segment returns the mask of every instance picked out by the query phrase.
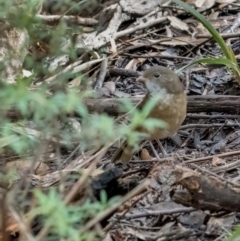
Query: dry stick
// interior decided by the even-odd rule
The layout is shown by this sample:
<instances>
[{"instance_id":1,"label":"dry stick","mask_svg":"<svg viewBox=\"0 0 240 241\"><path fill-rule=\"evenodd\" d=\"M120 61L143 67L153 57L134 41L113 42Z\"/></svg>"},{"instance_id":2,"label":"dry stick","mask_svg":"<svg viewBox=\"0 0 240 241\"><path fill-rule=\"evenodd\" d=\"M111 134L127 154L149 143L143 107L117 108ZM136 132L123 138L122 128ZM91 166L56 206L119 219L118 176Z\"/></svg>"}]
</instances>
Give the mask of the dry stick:
<instances>
[{"instance_id":1,"label":"dry stick","mask_svg":"<svg viewBox=\"0 0 240 241\"><path fill-rule=\"evenodd\" d=\"M187 114L187 118L195 119L199 119L197 120L202 119L236 119L240 118L240 115L223 115L225 114L221 115L208 115L202 114L204 115L200 114Z\"/></svg>"},{"instance_id":2,"label":"dry stick","mask_svg":"<svg viewBox=\"0 0 240 241\"><path fill-rule=\"evenodd\" d=\"M145 213L137 214L126 214L125 217L127 219L133 219L151 216L168 215L174 214L177 213L187 213L197 210L194 208L190 207L182 207L184 208L179 208L163 210L158 211L146 210L142 209L146 212ZM118 217L121 218L123 217Z\"/></svg>"},{"instance_id":3,"label":"dry stick","mask_svg":"<svg viewBox=\"0 0 240 241\"><path fill-rule=\"evenodd\" d=\"M147 22L143 24L138 25L135 27L124 30L116 33L115 37L118 38L126 35L129 34L136 32L138 30L144 29L163 22L167 20L167 17L163 17L156 19L152 19Z\"/></svg>"},{"instance_id":4,"label":"dry stick","mask_svg":"<svg viewBox=\"0 0 240 241\"><path fill-rule=\"evenodd\" d=\"M69 65L64 69L58 73L44 80L46 82L50 82L57 79L59 76L67 73L72 70L77 66L81 64L82 64L83 60L81 59L76 61L75 62L70 65Z\"/></svg>"},{"instance_id":5,"label":"dry stick","mask_svg":"<svg viewBox=\"0 0 240 241\"><path fill-rule=\"evenodd\" d=\"M186 52L182 54L184 55L182 56L187 56L187 58L190 54L191 56L195 49L196 50L200 48L200 47L213 40L213 38L208 38L208 39L200 43L195 46L194 46Z\"/></svg>"},{"instance_id":6,"label":"dry stick","mask_svg":"<svg viewBox=\"0 0 240 241\"><path fill-rule=\"evenodd\" d=\"M71 153L61 164L58 168L59 171L73 156L81 147L81 144L79 144Z\"/></svg>"},{"instance_id":7,"label":"dry stick","mask_svg":"<svg viewBox=\"0 0 240 241\"><path fill-rule=\"evenodd\" d=\"M76 73L84 70L89 67L90 67L95 64L100 62L104 59L96 59L98 60L93 60L80 65L77 65L77 63L81 63L83 61L81 60L80 60L66 67L66 68L59 72L55 75L48 78L44 80L45 82L49 83L55 80L62 75L67 73L71 74L75 74Z\"/></svg>"},{"instance_id":8,"label":"dry stick","mask_svg":"<svg viewBox=\"0 0 240 241\"><path fill-rule=\"evenodd\" d=\"M140 55L134 54L124 53L125 52L121 53L122 55L129 56L135 58L153 58L157 57L155 58L168 59L178 59L189 60L193 60L193 58L179 56L175 56L161 55Z\"/></svg>"},{"instance_id":9,"label":"dry stick","mask_svg":"<svg viewBox=\"0 0 240 241\"><path fill-rule=\"evenodd\" d=\"M89 26L94 25L98 23L98 21L92 18L84 18L77 16L70 16L72 15L67 16L57 15L43 15L40 14L36 15L37 20L40 20L44 22L49 24L58 22L63 18L65 20L70 22Z\"/></svg>"},{"instance_id":10,"label":"dry stick","mask_svg":"<svg viewBox=\"0 0 240 241\"><path fill-rule=\"evenodd\" d=\"M146 180L130 192L120 200L114 204L106 210L96 215L96 217L88 222L81 230L80 228L80 233L82 233L90 229L95 225L105 218L113 212L120 206L130 199L131 198L146 190L147 187L149 183L149 180Z\"/></svg>"},{"instance_id":11,"label":"dry stick","mask_svg":"<svg viewBox=\"0 0 240 241\"><path fill-rule=\"evenodd\" d=\"M225 39L226 38L230 38L239 37L240 36L240 32L238 33L232 33L224 34L220 34L221 37ZM196 37L194 38L206 38L213 37L209 34L199 34L194 36Z\"/></svg>"},{"instance_id":12,"label":"dry stick","mask_svg":"<svg viewBox=\"0 0 240 241\"><path fill-rule=\"evenodd\" d=\"M185 147L188 143L190 139L193 135L195 131L195 128L193 128L187 136L187 137L183 142L181 145L181 147Z\"/></svg>"},{"instance_id":13,"label":"dry stick","mask_svg":"<svg viewBox=\"0 0 240 241\"><path fill-rule=\"evenodd\" d=\"M29 241L35 241L38 240L34 238L34 237L29 231L26 224L25 223L25 222L19 215L13 207L13 206L10 205L9 208L10 211L15 220L18 222L19 227L21 231Z\"/></svg>"},{"instance_id":14,"label":"dry stick","mask_svg":"<svg viewBox=\"0 0 240 241\"><path fill-rule=\"evenodd\" d=\"M190 124L182 126L181 126L180 130L182 130L194 128L206 128L221 127L224 125L224 127L239 127L239 124L235 123L223 124L213 123L211 124Z\"/></svg>"},{"instance_id":15,"label":"dry stick","mask_svg":"<svg viewBox=\"0 0 240 241\"><path fill-rule=\"evenodd\" d=\"M206 96L188 96L188 104L187 109L188 113L205 112L213 111L218 112L232 112L236 113L240 112L240 97L238 96L211 95ZM100 99L87 99L85 103L90 111L99 111L106 112L113 115L125 113L127 112L118 108L120 106L123 99L102 98ZM144 98L138 97L134 97L129 99L134 105L141 101Z\"/></svg>"},{"instance_id":16,"label":"dry stick","mask_svg":"<svg viewBox=\"0 0 240 241\"><path fill-rule=\"evenodd\" d=\"M185 161L183 162L187 164L189 163L193 163L200 162L212 159L214 157L219 157L219 158L223 157L227 157L231 156L240 155L240 151L231 151L233 152L229 152L221 154L213 155L205 157L197 158Z\"/></svg>"},{"instance_id":17,"label":"dry stick","mask_svg":"<svg viewBox=\"0 0 240 241\"><path fill-rule=\"evenodd\" d=\"M157 158L153 158L149 160L132 160L131 159L130 164L144 164L144 163L148 164L154 162L158 162ZM161 157L161 162L170 161L174 161L174 158L169 156L170 157L162 158Z\"/></svg>"},{"instance_id":18,"label":"dry stick","mask_svg":"<svg viewBox=\"0 0 240 241\"><path fill-rule=\"evenodd\" d=\"M105 56L103 56L104 58L101 64L99 76L94 87L94 90L96 90L102 87L104 80L106 76L108 69L107 71L108 65L108 58Z\"/></svg>"},{"instance_id":19,"label":"dry stick","mask_svg":"<svg viewBox=\"0 0 240 241\"><path fill-rule=\"evenodd\" d=\"M214 168L213 167L212 172L217 173L224 171L232 170L233 169L237 167L239 167L240 163L240 160L238 160L232 163L227 164L223 166Z\"/></svg>"},{"instance_id":20,"label":"dry stick","mask_svg":"<svg viewBox=\"0 0 240 241\"><path fill-rule=\"evenodd\" d=\"M227 120L225 120L225 124L224 122L221 127L218 128L215 132L210 134L208 138L208 139L212 140L220 131L221 129L222 131L223 127L225 127L227 123Z\"/></svg>"}]
</instances>

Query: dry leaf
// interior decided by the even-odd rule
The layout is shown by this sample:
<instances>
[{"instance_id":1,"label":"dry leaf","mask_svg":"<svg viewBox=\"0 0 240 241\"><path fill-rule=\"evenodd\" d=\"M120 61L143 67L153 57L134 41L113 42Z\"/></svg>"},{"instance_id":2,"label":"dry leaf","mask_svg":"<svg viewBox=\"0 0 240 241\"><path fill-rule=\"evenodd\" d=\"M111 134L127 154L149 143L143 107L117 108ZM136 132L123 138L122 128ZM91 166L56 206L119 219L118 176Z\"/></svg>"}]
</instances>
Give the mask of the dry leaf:
<instances>
[{"instance_id":1,"label":"dry leaf","mask_svg":"<svg viewBox=\"0 0 240 241\"><path fill-rule=\"evenodd\" d=\"M195 4L197 8L201 8L201 10L209 9L210 8L215 4L215 0L197 0L195 3Z\"/></svg>"},{"instance_id":2,"label":"dry leaf","mask_svg":"<svg viewBox=\"0 0 240 241\"><path fill-rule=\"evenodd\" d=\"M150 160L154 157L151 157L148 151L146 150L148 149L143 148L140 154L141 161L142 160Z\"/></svg>"},{"instance_id":3,"label":"dry leaf","mask_svg":"<svg viewBox=\"0 0 240 241\"><path fill-rule=\"evenodd\" d=\"M184 31L188 31L189 30L189 26L185 23L179 19L173 16L168 16L169 21L170 19L171 25L172 26L177 29Z\"/></svg>"},{"instance_id":4,"label":"dry leaf","mask_svg":"<svg viewBox=\"0 0 240 241\"><path fill-rule=\"evenodd\" d=\"M219 156L214 156L212 159L212 164L213 166L217 166L221 165L225 163L225 160L218 157Z\"/></svg>"},{"instance_id":5,"label":"dry leaf","mask_svg":"<svg viewBox=\"0 0 240 241\"><path fill-rule=\"evenodd\" d=\"M237 1L235 0L216 0L216 3L222 3L225 4L223 3L227 4L232 3Z\"/></svg>"},{"instance_id":6,"label":"dry leaf","mask_svg":"<svg viewBox=\"0 0 240 241\"><path fill-rule=\"evenodd\" d=\"M137 68L137 64L139 63L138 59L134 58L130 61L129 61L125 68L125 69L130 70L128 69L132 70L136 70Z\"/></svg>"},{"instance_id":7,"label":"dry leaf","mask_svg":"<svg viewBox=\"0 0 240 241\"><path fill-rule=\"evenodd\" d=\"M81 84L81 77L78 77L74 79L68 83L69 88L77 87L78 86Z\"/></svg>"},{"instance_id":8,"label":"dry leaf","mask_svg":"<svg viewBox=\"0 0 240 241\"><path fill-rule=\"evenodd\" d=\"M195 31L199 34L206 34L207 35L209 33L207 29L202 25L203 24L199 22L196 28L195 27Z\"/></svg>"},{"instance_id":9,"label":"dry leaf","mask_svg":"<svg viewBox=\"0 0 240 241\"><path fill-rule=\"evenodd\" d=\"M115 82L111 81L107 81L109 82L105 82L104 85L104 86L108 88L112 94L114 93L116 89Z\"/></svg>"},{"instance_id":10,"label":"dry leaf","mask_svg":"<svg viewBox=\"0 0 240 241\"><path fill-rule=\"evenodd\" d=\"M97 89L94 95L94 98L99 99L97 98L101 98L105 96L106 97L110 97L110 92L109 88L105 87L103 87L98 89Z\"/></svg>"}]
</instances>

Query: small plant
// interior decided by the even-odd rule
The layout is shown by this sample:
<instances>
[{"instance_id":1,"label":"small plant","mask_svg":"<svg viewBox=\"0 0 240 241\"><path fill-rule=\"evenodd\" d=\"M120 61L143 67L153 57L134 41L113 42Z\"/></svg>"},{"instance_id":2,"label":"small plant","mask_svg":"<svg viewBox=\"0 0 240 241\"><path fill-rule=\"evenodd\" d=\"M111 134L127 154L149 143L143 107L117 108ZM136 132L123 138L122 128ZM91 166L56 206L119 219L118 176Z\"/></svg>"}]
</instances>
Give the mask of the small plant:
<instances>
[{"instance_id":1,"label":"small plant","mask_svg":"<svg viewBox=\"0 0 240 241\"><path fill-rule=\"evenodd\" d=\"M97 213L102 212L113 204L117 201L118 197L115 197L109 200L107 198L106 191L101 191L100 196L100 200L93 202L88 199L86 199L84 203L77 205L70 205L66 206L65 202L63 201L63 197L58 193L56 189L52 188L46 195L41 191L39 189L35 189L34 193L37 200L37 207L36 207L30 211L30 217L35 218L39 216L43 226L48 227L50 235L58 239L74 240L79 241L89 240L90 236L94 240L99 240L97 232L93 231L91 233L87 232L79 233L79 225L83 226L88 220L95 217Z\"/></svg>"},{"instance_id":2,"label":"small plant","mask_svg":"<svg viewBox=\"0 0 240 241\"><path fill-rule=\"evenodd\" d=\"M231 47L226 44L224 40L219 33L204 16L197 11L189 5L186 3L180 0L172 0L172 1L181 6L203 24L203 26L207 29L214 39L219 45L222 50L223 54L224 52L225 57L220 57L215 59L211 58L204 58L193 62L188 65L183 67L180 71L184 68L191 66L189 65L204 63L211 64L215 64L219 65L220 64L224 65L228 68L232 69L233 72L239 84L240 84L240 69L238 65L237 61Z\"/></svg>"}]
</instances>

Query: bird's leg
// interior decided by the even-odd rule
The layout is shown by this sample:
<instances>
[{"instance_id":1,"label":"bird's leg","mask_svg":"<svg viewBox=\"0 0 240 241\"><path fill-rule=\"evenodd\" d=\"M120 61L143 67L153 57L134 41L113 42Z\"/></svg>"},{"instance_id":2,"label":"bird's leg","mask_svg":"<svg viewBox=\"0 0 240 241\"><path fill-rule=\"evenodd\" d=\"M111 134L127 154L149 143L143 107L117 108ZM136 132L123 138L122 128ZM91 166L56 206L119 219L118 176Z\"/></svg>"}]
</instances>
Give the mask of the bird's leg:
<instances>
[{"instance_id":1,"label":"bird's leg","mask_svg":"<svg viewBox=\"0 0 240 241\"><path fill-rule=\"evenodd\" d=\"M156 141L158 144L160 148L164 158L168 156L167 152L166 152L161 143L159 139L156 139Z\"/></svg>"},{"instance_id":2,"label":"bird's leg","mask_svg":"<svg viewBox=\"0 0 240 241\"><path fill-rule=\"evenodd\" d=\"M149 141L150 146L154 154L158 161L162 161L161 160L156 150L153 145L152 141Z\"/></svg>"}]
</instances>

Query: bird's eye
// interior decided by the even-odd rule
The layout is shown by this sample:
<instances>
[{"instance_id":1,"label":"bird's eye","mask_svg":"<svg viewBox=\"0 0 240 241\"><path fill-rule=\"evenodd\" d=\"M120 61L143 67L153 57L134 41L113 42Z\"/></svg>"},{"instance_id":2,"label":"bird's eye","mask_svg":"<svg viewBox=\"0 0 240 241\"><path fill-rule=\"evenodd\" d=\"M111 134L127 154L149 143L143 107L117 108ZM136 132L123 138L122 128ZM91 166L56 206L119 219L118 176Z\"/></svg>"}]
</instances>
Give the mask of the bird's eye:
<instances>
[{"instance_id":1,"label":"bird's eye","mask_svg":"<svg viewBox=\"0 0 240 241\"><path fill-rule=\"evenodd\" d=\"M155 79L156 78L159 78L161 76L159 75L161 74L158 73L154 74Z\"/></svg>"}]
</instances>

